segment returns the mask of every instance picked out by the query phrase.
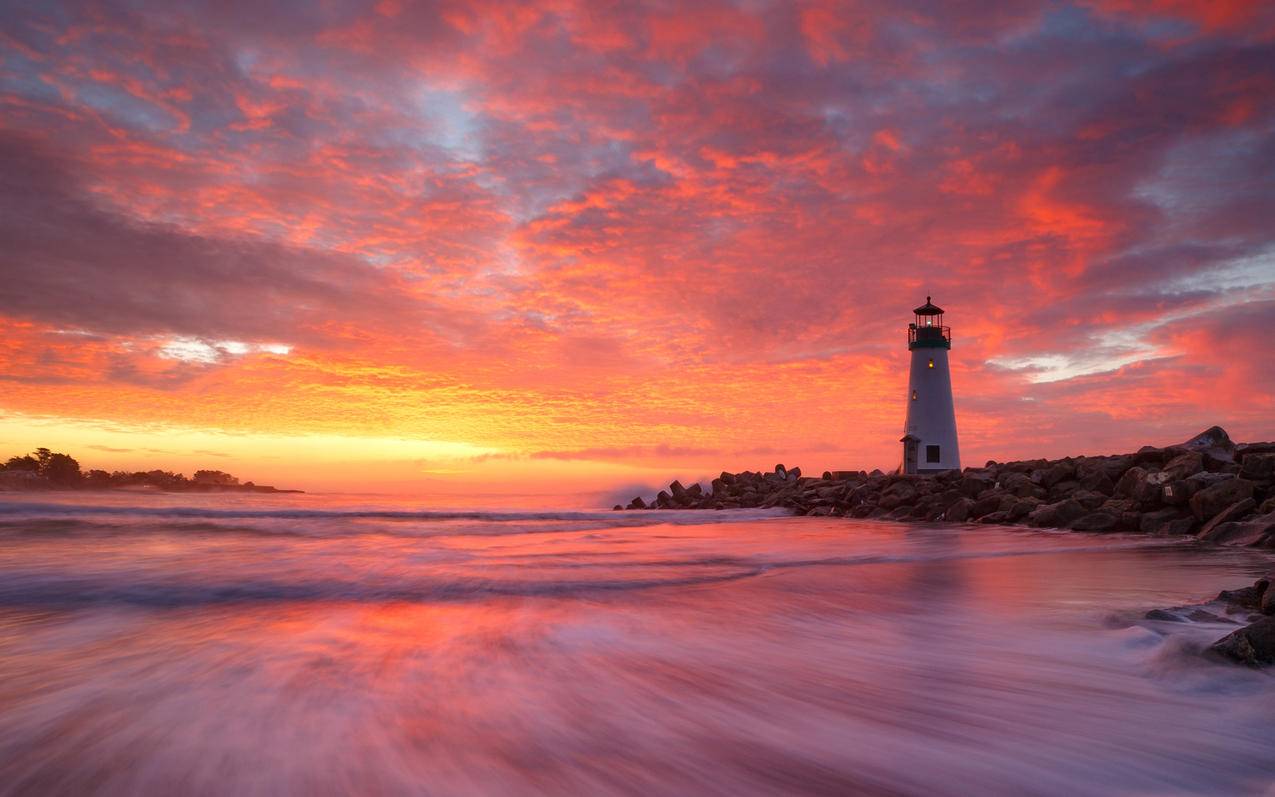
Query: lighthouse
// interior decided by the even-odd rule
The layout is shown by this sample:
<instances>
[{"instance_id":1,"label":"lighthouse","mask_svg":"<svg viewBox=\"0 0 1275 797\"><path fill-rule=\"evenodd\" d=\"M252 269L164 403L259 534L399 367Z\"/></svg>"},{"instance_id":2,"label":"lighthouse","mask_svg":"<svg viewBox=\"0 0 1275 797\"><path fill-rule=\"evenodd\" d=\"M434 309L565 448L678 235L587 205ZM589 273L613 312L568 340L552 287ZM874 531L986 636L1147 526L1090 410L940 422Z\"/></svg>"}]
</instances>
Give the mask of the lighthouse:
<instances>
[{"instance_id":1,"label":"lighthouse","mask_svg":"<svg viewBox=\"0 0 1275 797\"><path fill-rule=\"evenodd\" d=\"M914 310L915 320L908 327L908 344L911 360L904 434L902 472L906 474L922 474L961 469L948 357L951 346L950 328L943 325L943 310L932 303L928 295L926 303Z\"/></svg>"}]
</instances>

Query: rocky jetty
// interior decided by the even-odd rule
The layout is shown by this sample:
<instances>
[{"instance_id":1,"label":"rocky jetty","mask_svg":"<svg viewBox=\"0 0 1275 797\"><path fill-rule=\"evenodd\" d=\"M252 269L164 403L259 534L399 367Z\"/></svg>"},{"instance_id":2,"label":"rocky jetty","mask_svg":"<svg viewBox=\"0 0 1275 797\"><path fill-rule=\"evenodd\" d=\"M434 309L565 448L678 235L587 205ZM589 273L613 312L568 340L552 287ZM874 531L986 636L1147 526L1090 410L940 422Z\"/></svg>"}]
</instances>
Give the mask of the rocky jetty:
<instances>
[{"instance_id":1,"label":"rocky jetty","mask_svg":"<svg viewBox=\"0 0 1275 797\"><path fill-rule=\"evenodd\" d=\"M921 476L857 471L825 472L818 478L803 475L800 469L779 465L771 472L723 473L706 489L698 483L687 486L675 481L649 501L639 497L618 509L715 509L783 507L796 514L910 521L938 521L1018 525L1092 532L1136 532L1168 536L1194 535L1203 541L1228 545L1275 548L1275 443L1235 444L1223 429L1215 426L1183 443L1164 447L1148 446L1130 454L986 463L984 467Z\"/></svg>"}]
</instances>

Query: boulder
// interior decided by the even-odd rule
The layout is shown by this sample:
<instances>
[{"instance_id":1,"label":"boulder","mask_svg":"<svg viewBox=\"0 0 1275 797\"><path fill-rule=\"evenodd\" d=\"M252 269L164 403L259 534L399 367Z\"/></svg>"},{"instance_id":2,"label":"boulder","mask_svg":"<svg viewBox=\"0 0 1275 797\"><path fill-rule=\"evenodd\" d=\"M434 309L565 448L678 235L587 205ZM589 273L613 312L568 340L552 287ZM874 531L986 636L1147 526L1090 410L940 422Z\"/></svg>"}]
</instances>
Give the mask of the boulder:
<instances>
[{"instance_id":1,"label":"boulder","mask_svg":"<svg viewBox=\"0 0 1275 797\"><path fill-rule=\"evenodd\" d=\"M1148 475L1148 470L1139 466L1134 466L1127 470L1116 483L1112 495L1119 498L1134 498Z\"/></svg>"},{"instance_id":2,"label":"boulder","mask_svg":"<svg viewBox=\"0 0 1275 797\"><path fill-rule=\"evenodd\" d=\"M1087 510L1093 510L1101 506L1107 500L1107 496L1099 492L1086 490L1078 490L1067 497L1078 503Z\"/></svg>"},{"instance_id":3,"label":"boulder","mask_svg":"<svg viewBox=\"0 0 1275 797\"><path fill-rule=\"evenodd\" d=\"M1047 491L1034 482L1028 474L1014 471L1006 474L1000 479L999 489L1019 497L1035 497L1043 499L1047 496Z\"/></svg>"},{"instance_id":4,"label":"boulder","mask_svg":"<svg viewBox=\"0 0 1275 797\"><path fill-rule=\"evenodd\" d=\"M961 497L947 508L944 514L944 519L953 522L964 522L970 519L971 515L971 510L975 504L974 500L968 497Z\"/></svg>"},{"instance_id":5,"label":"boulder","mask_svg":"<svg viewBox=\"0 0 1275 797\"><path fill-rule=\"evenodd\" d=\"M1070 524L1086 514L1086 508L1075 500L1069 499L1052 504L1043 505L1032 511L1027 517L1027 524L1035 527L1067 528Z\"/></svg>"},{"instance_id":6,"label":"boulder","mask_svg":"<svg viewBox=\"0 0 1275 797\"><path fill-rule=\"evenodd\" d=\"M647 509L647 504L641 496L637 496L629 503L628 508L631 509Z\"/></svg>"},{"instance_id":7,"label":"boulder","mask_svg":"<svg viewBox=\"0 0 1275 797\"><path fill-rule=\"evenodd\" d=\"M1114 531L1121 525L1121 517L1110 512L1098 511L1083 516L1072 523L1069 528L1076 531L1101 532Z\"/></svg>"},{"instance_id":8,"label":"boulder","mask_svg":"<svg viewBox=\"0 0 1275 797\"><path fill-rule=\"evenodd\" d=\"M1018 499L1008 510L1009 515L1008 520L1012 523L1018 523L1044 503L1041 500L1033 497Z\"/></svg>"},{"instance_id":9,"label":"boulder","mask_svg":"<svg viewBox=\"0 0 1275 797\"><path fill-rule=\"evenodd\" d=\"M669 491L673 499L679 503L685 502L689 496L685 487L677 479L669 485Z\"/></svg>"},{"instance_id":10,"label":"boulder","mask_svg":"<svg viewBox=\"0 0 1275 797\"><path fill-rule=\"evenodd\" d=\"M1232 546L1268 546L1275 538L1275 512L1240 522L1228 522L1220 524L1211 530L1208 542Z\"/></svg>"},{"instance_id":11,"label":"boulder","mask_svg":"<svg viewBox=\"0 0 1275 797\"><path fill-rule=\"evenodd\" d=\"M984 516L1002 510L1002 504L1007 504L1011 507L1014 500L1013 496L1008 496L994 491L992 494L980 497L971 507L969 516L972 518L980 518Z\"/></svg>"},{"instance_id":12,"label":"boulder","mask_svg":"<svg viewBox=\"0 0 1275 797\"><path fill-rule=\"evenodd\" d=\"M1227 434L1221 427L1213 426L1181 444L1171 447L1175 449L1200 453L1203 458L1205 467L1211 470L1216 470L1219 466L1234 462L1236 447Z\"/></svg>"},{"instance_id":13,"label":"boulder","mask_svg":"<svg viewBox=\"0 0 1275 797\"><path fill-rule=\"evenodd\" d=\"M1197 523L1193 516L1185 516L1168 522L1161 526L1155 533L1160 536L1187 536L1193 534Z\"/></svg>"},{"instance_id":14,"label":"boulder","mask_svg":"<svg viewBox=\"0 0 1275 797\"><path fill-rule=\"evenodd\" d=\"M1044 470L1043 474L1039 482L1043 486L1048 489L1062 482L1074 480L1075 474L1075 468L1072 463L1064 461L1065 462L1059 462Z\"/></svg>"},{"instance_id":15,"label":"boulder","mask_svg":"<svg viewBox=\"0 0 1275 797\"><path fill-rule=\"evenodd\" d=\"M1210 653L1241 664L1254 667L1275 663L1275 617L1268 616L1232 633L1215 643L1208 649Z\"/></svg>"},{"instance_id":16,"label":"boulder","mask_svg":"<svg viewBox=\"0 0 1275 797\"><path fill-rule=\"evenodd\" d=\"M1203 455L1197 451L1189 451L1173 458L1167 462L1161 470L1168 475L1168 480L1172 481L1185 479L1204 470L1204 464Z\"/></svg>"},{"instance_id":17,"label":"boulder","mask_svg":"<svg viewBox=\"0 0 1275 797\"><path fill-rule=\"evenodd\" d=\"M1181 511L1171 508L1162 509L1142 514L1139 520L1138 528L1141 532L1149 534L1157 534L1164 525L1182 517Z\"/></svg>"},{"instance_id":18,"label":"boulder","mask_svg":"<svg viewBox=\"0 0 1275 797\"><path fill-rule=\"evenodd\" d=\"M979 523L990 524L1005 524L1009 522L1009 511L997 511L979 518Z\"/></svg>"},{"instance_id":19,"label":"boulder","mask_svg":"<svg viewBox=\"0 0 1275 797\"><path fill-rule=\"evenodd\" d=\"M994 486L994 480L986 476L980 475L968 474L963 477L959 484L959 489L964 496L971 498L976 498L984 491Z\"/></svg>"},{"instance_id":20,"label":"boulder","mask_svg":"<svg viewBox=\"0 0 1275 797\"><path fill-rule=\"evenodd\" d=\"M1256 507L1256 502L1251 498L1246 498L1241 501L1232 504L1215 515L1206 523L1197 535L1201 541L1213 541L1211 536L1217 527L1229 522L1237 520Z\"/></svg>"},{"instance_id":21,"label":"boulder","mask_svg":"<svg viewBox=\"0 0 1275 797\"><path fill-rule=\"evenodd\" d=\"M1194 487L1200 483L1186 479L1167 482L1162 485L1160 499L1163 504L1171 506L1185 506L1188 502Z\"/></svg>"},{"instance_id":22,"label":"boulder","mask_svg":"<svg viewBox=\"0 0 1275 797\"><path fill-rule=\"evenodd\" d=\"M1269 587L1269 579L1264 578L1258 580L1251 586L1233 590L1224 590L1218 595L1216 600L1237 605L1244 608L1258 609Z\"/></svg>"},{"instance_id":23,"label":"boulder","mask_svg":"<svg viewBox=\"0 0 1275 797\"><path fill-rule=\"evenodd\" d=\"M1102 469L1094 469L1086 475L1079 479L1079 484L1082 489L1089 491L1096 492L1109 496L1114 492L1115 484L1111 477Z\"/></svg>"},{"instance_id":24,"label":"boulder","mask_svg":"<svg viewBox=\"0 0 1275 797\"><path fill-rule=\"evenodd\" d=\"M1190 509L1197 519L1202 521L1212 517L1230 505L1252 497L1255 485L1250 481L1238 478L1230 478L1207 487L1193 494L1189 501Z\"/></svg>"},{"instance_id":25,"label":"boulder","mask_svg":"<svg viewBox=\"0 0 1275 797\"><path fill-rule=\"evenodd\" d=\"M1265 482L1275 480L1275 453L1245 453L1241 464L1240 477L1250 480Z\"/></svg>"}]
</instances>

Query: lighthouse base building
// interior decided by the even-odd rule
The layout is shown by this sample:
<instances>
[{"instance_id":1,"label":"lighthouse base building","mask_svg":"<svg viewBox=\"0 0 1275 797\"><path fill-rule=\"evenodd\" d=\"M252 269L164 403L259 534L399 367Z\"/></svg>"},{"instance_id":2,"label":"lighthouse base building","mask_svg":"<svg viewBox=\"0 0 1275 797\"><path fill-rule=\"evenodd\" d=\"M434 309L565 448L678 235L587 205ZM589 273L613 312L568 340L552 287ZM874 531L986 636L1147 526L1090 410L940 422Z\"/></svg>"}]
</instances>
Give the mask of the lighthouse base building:
<instances>
[{"instance_id":1,"label":"lighthouse base building","mask_svg":"<svg viewBox=\"0 0 1275 797\"><path fill-rule=\"evenodd\" d=\"M924 474L961 469L948 355L951 347L950 328L943 325L943 310L933 304L928 296L926 304L914 310L915 321L908 326L908 346L911 357L904 435L901 439L903 450L901 472L907 474Z\"/></svg>"}]
</instances>

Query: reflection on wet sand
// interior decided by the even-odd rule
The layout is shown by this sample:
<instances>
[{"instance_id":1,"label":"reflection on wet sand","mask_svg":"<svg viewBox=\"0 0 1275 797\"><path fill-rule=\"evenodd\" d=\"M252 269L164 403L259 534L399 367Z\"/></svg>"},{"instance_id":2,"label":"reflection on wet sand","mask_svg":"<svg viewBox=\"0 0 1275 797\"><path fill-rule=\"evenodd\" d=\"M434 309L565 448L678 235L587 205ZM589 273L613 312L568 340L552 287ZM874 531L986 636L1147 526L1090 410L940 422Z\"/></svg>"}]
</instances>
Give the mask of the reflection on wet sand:
<instances>
[{"instance_id":1,"label":"reflection on wet sand","mask_svg":"<svg viewBox=\"0 0 1275 797\"><path fill-rule=\"evenodd\" d=\"M1275 726L1275 691L1265 674L1212 665L1194 654L1220 630L1203 623L1163 633L1136 619L1148 607L1196 600L1265 570L1268 560L1246 551L1201 551L1175 542L982 528L942 528L709 513L713 522L643 512L643 525L616 525L605 513L536 518L334 515L310 514L299 503L273 515L203 516L8 508L0 553L0 794L234 794L1033 793L1259 793L1275 783L1269 740Z\"/></svg>"}]
</instances>

